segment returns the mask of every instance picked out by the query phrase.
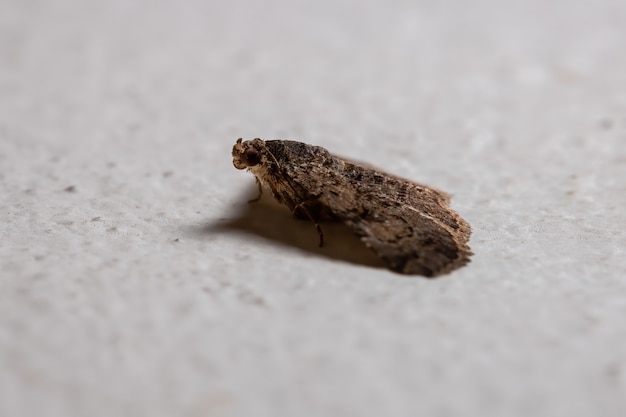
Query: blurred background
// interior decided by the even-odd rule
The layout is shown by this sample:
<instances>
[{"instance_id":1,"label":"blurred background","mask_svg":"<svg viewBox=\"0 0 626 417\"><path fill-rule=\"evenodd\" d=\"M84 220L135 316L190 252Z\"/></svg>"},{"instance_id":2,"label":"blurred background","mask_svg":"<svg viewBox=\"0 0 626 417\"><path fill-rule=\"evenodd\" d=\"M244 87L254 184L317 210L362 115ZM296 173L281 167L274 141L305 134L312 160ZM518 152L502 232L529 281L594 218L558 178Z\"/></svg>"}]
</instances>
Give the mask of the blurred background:
<instances>
[{"instance_id":1,"label":"blurred background","mask_svg":"<svg viewBox=\"0 0 626 417\"><path fill-rule=\"evenodd\" d=\"M626 410L626 333L624 329L626 258L626 3L622 0L330 1L0 0L0 368L0 416L220 415L395 415L622 416ZM473 264L442 280L402 279L382 269L321 253L312 227L291 220L289 213L250 208L244 203L254 192L254 179L232 168L230 149L237 138L297 139L453 193L453 205L473 226ZM216 227L234 220L240 230L227 232Z\"/></svg>"}]
</instances>

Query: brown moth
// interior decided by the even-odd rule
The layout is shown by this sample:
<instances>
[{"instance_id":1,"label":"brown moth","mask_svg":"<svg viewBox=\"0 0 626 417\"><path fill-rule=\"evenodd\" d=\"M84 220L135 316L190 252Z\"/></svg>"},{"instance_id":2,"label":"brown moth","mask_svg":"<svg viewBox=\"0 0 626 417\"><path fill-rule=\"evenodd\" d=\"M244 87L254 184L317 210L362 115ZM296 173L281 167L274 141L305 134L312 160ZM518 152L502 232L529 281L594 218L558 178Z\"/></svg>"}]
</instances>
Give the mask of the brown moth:
<instances>
[{"instance_id":1,"label":"brown moth","mask_svg":"<svg viewBox=\"0 0 626 417\"><path fill-rule=\"evenodd\" d=\"M240 137L232 149L233 163L237 169L247 169L255 175L261 192L261 186L269 189L277 201L289 207L295 217L313 220L319 234L321 247L323 243L323 235L317 222L324 220L341 220L394 271L405 274L416 274L431 277L451 271L466 264L472 254L468 246L471 226L449 207L450 197L444 192L385 173L376 169L345 160L329 153L325 148L287 140L274 140L264 141L258 138L244 142Z\"/></svg>"}]
</instances>

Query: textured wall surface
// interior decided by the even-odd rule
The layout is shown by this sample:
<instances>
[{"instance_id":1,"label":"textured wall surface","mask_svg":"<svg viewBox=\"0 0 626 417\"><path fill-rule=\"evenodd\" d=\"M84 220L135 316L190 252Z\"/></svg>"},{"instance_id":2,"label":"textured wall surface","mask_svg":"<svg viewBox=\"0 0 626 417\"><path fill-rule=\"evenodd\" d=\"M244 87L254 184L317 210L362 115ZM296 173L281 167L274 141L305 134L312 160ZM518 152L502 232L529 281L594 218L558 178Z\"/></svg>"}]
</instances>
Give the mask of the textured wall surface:
<instances>
[{"instance_id":1,"label":"textured wall surface","mask_svg":"<svg viewBox=\"0 0 626 417\"><path fill-rule=\"evenodd\" d=\"M0 8L0 415L9 417L120 416L621 416L626 415L626 9L624 0L434 1L156 1L2 0ZM266 199L255 205L245 203L256 191L252 175L233 169L230 152L236 137L298 139L453 193L453 207L474 226L472 264L436 281L390 273L340 225L323 225L328 245L319 250L314 228Z\"/></svg>"}]
</instances>

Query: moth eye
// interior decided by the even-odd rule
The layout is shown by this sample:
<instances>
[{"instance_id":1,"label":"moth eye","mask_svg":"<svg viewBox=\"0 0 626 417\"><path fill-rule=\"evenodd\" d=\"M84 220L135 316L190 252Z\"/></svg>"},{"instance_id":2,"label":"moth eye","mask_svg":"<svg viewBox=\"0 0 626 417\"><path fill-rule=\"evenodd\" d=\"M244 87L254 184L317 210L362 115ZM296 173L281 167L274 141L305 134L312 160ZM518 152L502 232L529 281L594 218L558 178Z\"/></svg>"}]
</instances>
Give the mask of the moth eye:
<instances>
[{"instance_id":1,"label":"moth eye","mask_svg":"<svg viewBox=\"0 0 626 417\"><path fill-rule=\"evenodd\" d=\"M258 151L254 150L247 150L243 156L247 166L253 166L258 165L261 161L261 155Z\"/></svg>"}]
</instances>

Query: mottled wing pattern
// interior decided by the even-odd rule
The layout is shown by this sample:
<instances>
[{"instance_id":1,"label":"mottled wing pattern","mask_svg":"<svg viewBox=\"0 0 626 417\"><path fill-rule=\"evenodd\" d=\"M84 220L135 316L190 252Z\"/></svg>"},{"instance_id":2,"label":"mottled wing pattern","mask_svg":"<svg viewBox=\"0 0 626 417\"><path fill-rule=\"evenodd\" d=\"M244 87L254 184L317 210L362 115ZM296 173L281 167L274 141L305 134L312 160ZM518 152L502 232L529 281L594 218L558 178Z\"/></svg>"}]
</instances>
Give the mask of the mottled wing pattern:
<instances>
[{"instance_id":1,"label":"mottled wing pattern","mask_svg":"<svg viewBox=\"0 0 626 417\"><path fill-rule=\"evenodd\" d=\"M471 252L467 244L471 230L469 225L459 216L447 206L449 196L436 190L371 169L348 163L338 175L346 179L355 191L349 207L340 203L344 196L337 190L328 189L320 198L324 205L328 205L334 214L343 221L394 271L407 274L418 274L426 276L435 276L449 271L468 263ZM373 189L368 184L377 184Z\"/></svg>"},{"instance_id":2,"label":"mottled wing pattern","mask_svg":"<svg viewBox=\"0 0 626 417\"><path fill-rule=\"evenodd\" d=\"M266 141L267 149L274 155L280 166L274 173L272 179L268 182L282 185L278 187L274 187L273 191L276 198L287 205L299 218L308 218L296 208L304 209L317 220L335 219L332 208L320 201L320 196L327 194L334 194L344 196L334 203L343 206L351 204L354 199L349 197L351 191L349 181L337 173L342 171L342 162L333 156L325 148L304 144L300 142L283 140Z\"/></svg>"}]
</instances>

